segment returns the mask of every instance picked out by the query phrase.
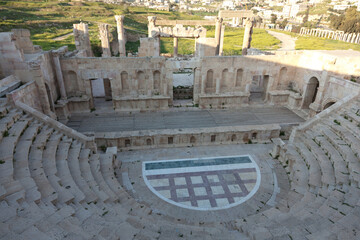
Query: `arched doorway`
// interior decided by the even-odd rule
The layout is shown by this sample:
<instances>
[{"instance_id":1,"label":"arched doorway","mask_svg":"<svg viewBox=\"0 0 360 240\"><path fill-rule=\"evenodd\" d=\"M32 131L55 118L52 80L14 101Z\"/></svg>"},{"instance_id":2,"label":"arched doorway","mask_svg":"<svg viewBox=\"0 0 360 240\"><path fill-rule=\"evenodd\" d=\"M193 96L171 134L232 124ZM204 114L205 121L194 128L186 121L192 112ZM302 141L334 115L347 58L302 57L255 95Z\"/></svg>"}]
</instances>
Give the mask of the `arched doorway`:
<instances>
[{"instance_id":1,"label":"arched doorway","mask_svg":"<svg viewBox=\"0 0 360 240\"><path fill-rule=\"evenodd\" d=\"M317 78L316 77L312 77L309 81L307 85L304 97L303 105L303 109L309 109L310 104L314 102L315 101L319 86L319 82Z\"/></svg>"},{"instance_id":2,"label":"arched doorway","mask_svg":"<svg viewBox=\"0 0 360 240\"><path fill-rule=\"evenodd\" d=\"M332 101L330 102L329 102L326 104L325 105L323 109L324 110L328 108L337 102Z\"/></svg>"}]
</instances>

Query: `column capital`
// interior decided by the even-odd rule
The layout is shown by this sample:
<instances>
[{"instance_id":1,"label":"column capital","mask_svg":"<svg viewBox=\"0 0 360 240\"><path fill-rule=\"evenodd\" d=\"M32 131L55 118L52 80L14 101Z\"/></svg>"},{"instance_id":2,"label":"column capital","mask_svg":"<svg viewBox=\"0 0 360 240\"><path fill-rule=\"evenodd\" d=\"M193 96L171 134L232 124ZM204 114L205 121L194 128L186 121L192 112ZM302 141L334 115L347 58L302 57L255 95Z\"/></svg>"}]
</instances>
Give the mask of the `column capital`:
<instances>
[{"instance_id":1,"label":"column capital","mask_svg":"<svg viewBox=\"0 0 360 240\"><path fill-rule=\"evenodd\" d=\"M220 25L223 21L223 18L221 17L216 17L216 23L220 23Z\"/></svg>"},{"instance_id":2,"label":"column capital","mask_svg":"<svg viewBox=\"0 0 360 240\"><path fill-rule=\"evenodd\" d=\"M28 64L31 70L38 70L40 69L41 61L37 59L29 62L28 63Z\"/></svg>"},{"instance_id":3,"label":"column capital","mask_svg":"<svg viewBox=\"0 0 360 240\"><path fill-rule=\"evenodd\" d=\"M122 15L115 15L115 18L117 22L120 22L118 21L123 22L124 18L124 16Z\"/></svg>"},{"instance_id":4,"label":"column capital","mask_svg":"<svg viewBox=\"0 0 360 240\"><path fill-rule=\"evenodd\" d=\"M99 23L99 27L100 31L106 31L108 29L109 25L110 24L103 23Z\"/></svg>"},{"instance_id":5,"label":"column capital","mask_svg":"<svg viewBox=\"0 0 360 240\"><path fill-rule=\"evenodd\" d=\"M148 21L149 23L153 23L155 26L156 20L156 16L148 16Z\"/></svg>"}]
</instances>

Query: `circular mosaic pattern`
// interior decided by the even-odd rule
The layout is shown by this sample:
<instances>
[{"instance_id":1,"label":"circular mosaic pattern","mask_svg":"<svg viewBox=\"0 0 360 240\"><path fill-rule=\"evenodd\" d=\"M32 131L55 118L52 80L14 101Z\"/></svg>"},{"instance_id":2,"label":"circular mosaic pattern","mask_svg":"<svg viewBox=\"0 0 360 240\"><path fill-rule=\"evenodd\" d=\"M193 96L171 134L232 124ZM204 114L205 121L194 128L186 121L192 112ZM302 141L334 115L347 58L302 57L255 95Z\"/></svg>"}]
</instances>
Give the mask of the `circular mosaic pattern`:
<instances>
[{"instance_id":1,"label":"circular mosaic pattern","mask_svg":"<svg viewBox=\"0 0 360 240\"><path fill-rule=\"evenodd\" d=\"M255 194L259 187L261 178L259 167L251 157L247 155L245 156L233 156L193 159L186 159L168 160L143 162L142 167L143 177L146 184L152 192L162 199L177 206L189 209L206 211L207 210L216 210L229 208L240 204L251 198Z\"/></svg>"}]
</instances>

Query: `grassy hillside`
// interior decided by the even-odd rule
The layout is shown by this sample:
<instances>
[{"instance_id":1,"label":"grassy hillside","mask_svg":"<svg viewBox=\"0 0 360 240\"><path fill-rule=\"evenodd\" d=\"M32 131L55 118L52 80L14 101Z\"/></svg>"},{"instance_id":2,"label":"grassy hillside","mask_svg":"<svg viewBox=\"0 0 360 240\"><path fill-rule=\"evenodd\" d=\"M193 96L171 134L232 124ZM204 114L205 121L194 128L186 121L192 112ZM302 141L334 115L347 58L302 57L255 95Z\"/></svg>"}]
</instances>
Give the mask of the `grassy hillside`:
<instances>
[{"instance_id":1,"label":"grassy hillside","mask_svg":"<svg viewBox=\"0 0 360 240\"><path fill-rule=\"evenodd\" d=\"M272 29L272 31L274 31L286 34L291 36L297 38L296 42L294 43L296 44L295 49L298 50L346 50L350 49L358 51L360 51L360 44L356 44L348 43L341 41L311 36L300 36L299 34L295 33Z\"/></svg>"},{"instance_id":2,"label":"grassy hillside","mask_svg":"<svg viewBox=\"0 0 360 240\"><path fill-rule=\"evenodd\" d=\"M159 11L140 7L129 7L125 5L106 4L99 2L84 2L86 3L52 0L45 1L0 1L0 9L2 21L0 23L0 31L9 31L13 28L25 28L31 30L31 38L35 44L42 46L43 50L48 50L52 48L57 48L64 45L68 45L70 50L75 49L73 36L67 34L72 33L72 25L81 21L88 23L91 43L95 50L99 49L100 43L98 32L98 23L102 22L110 24L115 39L116 37L116 24L114 15L125 15L124 23L127 32L147 35L147 17L156 15L158 19L203 19L204 13L186 13ZM243 30L238 28L226 28L224 46L225 55L241 54L241 48L243 36ZM276 49L279 41L262 30L255 30L253 37L253 47L263 49ZM194 40L190 39L179 39L179 54L190 54L194 52ZM162 38L161 53L172 53L172 39ZM139 45L139 41L135 42L128 42L126 46L127 52L136 52ZM208 27L208 37L214 37L214 27ZM53 39L66 35L58 41ZM212 13L206 13L207 16Z\"/></svg>"}]
</instances>

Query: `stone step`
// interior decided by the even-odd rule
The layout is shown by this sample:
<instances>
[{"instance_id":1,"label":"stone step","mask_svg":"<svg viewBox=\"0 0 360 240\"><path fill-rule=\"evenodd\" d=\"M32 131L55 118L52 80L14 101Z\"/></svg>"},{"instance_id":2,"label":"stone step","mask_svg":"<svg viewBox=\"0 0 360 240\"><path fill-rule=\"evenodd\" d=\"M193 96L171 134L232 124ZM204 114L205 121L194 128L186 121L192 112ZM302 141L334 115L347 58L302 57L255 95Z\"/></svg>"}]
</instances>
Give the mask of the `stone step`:
<instances>
[{"instance_id":1,"label":"stone step","mask_svg":"<svg viewBox=\"0 0 360 240\"><path fill-rule=\"evenodd\" d=\"M6 116L9 111L8 109L10 108L7 106L0 106L0 118L2 118Z\"/></svg>"},{"instance_id":2,"label":"stone step","mask_svg":"<svg viewBox=\"0 0 360 240\"><path fill-rule=\"evenodd\" d=\"M324 136L319 133L320 134L315 134L311 131L307 131L306 133L311 136L315 141L321 148L332 163L333 167L334 167L334 171L336 183L338 185L347 185L349 182L349 173L347 167L346 169L346 164L342 157L339 153L333 146Z\"/></svg>"},{"instance_id":3,"label":"stone step","mask_svg":"<svg viewBox=\"0 0 360 240\"><path fill-rule=\"evenodd\" d=\"M57 175L58 173L57 165L58 155L58 149L61 139L63 135L54 131L46 145L46 147L43 153L42 161L44 166L44 170L49 181L52 186L58 194L58 201L63 204L67 204L73 201L75 197L72 192L70 192L66 185L61 182L61 178Z\"/></svg>"},{"instance_id":4,"label":"stone step","mask_svg":"<svg viewBox=\"0 0 360 240\"><path fill-rule=\"evenodd\" d=\"M70 148L71 145L73 140L64 136L58 146L56 157L56 167L58 170L57 175L61 180L61 184L75 197L75 201L77 202L81 202L85 200L85 196L84 194L79 188L74 181L74 180L69 169L68 162L67 160Z\"/></svg>"},{"instance_id":5,"label":"stone step","mask_svg":"<svg viewBox=\"0 0 360 240\"><path fill-rule=\"evenodd\" d=\"M0 162L1 160L0 169L0 175L2 179L2 184L4 181L6 177L10 182L13 178L14 170L13 162L17 160L15 158L14 160L14 155L15 147L17 143L19 140L21 134L26 128L29 122L28 120L24 121L18 121L10 128L8 132L8 136L4 137L3 138L0 145Z\"/></svg>"},{"instance_id":6,"label":"stone step","mask_svg":"<svg viewBox=\"0 0 360 240\"><path fill-rule=\"evenodd\" d=\"M30 127L26 129L24 133L21 137L20 140L16 146L16 151L13 158L17 160L14 163L15 170L14 173L15 179L19 180L26 191L26 201L39 201L41 195L37 188L35 181L32 178L30 172L28 163L30 150L32 143L33 145L32 139L35 138L38 131L39 126L35 127Z\"/></svg>"},{"instance_id":7,"label":"stone step","mask_svg":"<svg viewBox=\"0 0 360 240\"><path fill-rule=\"evenodd\" d=\"M16 109L12 108L13 109L10 109L8 113L4 117L0 119L0 125L4 125L8 128L7 129L11 128L11 127L22 115L20 111Z\"/></svg>"},{"instance_id":8,"label":"stone step","mask_svg":"<svg viewBox=\"0 0 360 240\"><path fill-rule=\"evenodd\" d=\"M37 222L43 220L45 216L39 209L37 205L34 203L24 203L18 207L16 217L13 218L7 221L9 225L10 230L16 233L21 233L32 226Z\"/></svg>"},{"instance_id":9,"label":"stone step","mask_svg":"<svg viewBox=\"0 0 360 240\"><path fill-rule=\"evenodd\" d=\"M111 189L115 194L120 195L123 190L120 184L114 174L114 169L112 165L113 161L113 154L111 153L100 154L100 165L102 174L105 180Z\"/></svg>"},{"instance_id":10,"label":"stone step","mask_svg":"<svg viewBox=\"0 0 360 240\"><path fill-rule=\"evenodd\" d=\"M344 159L347 164L349 170L350 176L355 182L355 183L359 185L360 181L360 162L351 149L342 139L328 128L322 127L321 126L321 130L324 134L324 135L331 144L337 149Z\"/></svg>"},{"instance_id":11,"label":"stone step","mask_svg":"<svg viewBox=\"0 0 360 240\"><path fill-rule=\"evenodd\" d=\"M88 185L91 190L94 191L101 201L106 202L109 198L109 197L105 192L100 189L98 184L95 180L93 174L92 176L91 168L89 162L90 149L81 149L79 160L81 175L84 178Z\"/></svg>"},{"instance_id":12,"label":"stone step","mask_svg":"<svg viewBox=\"0 0 360 240\"><path fill-rule=\"evenodd\" d=\"M32 226L26 230L21 234L29 239L31 239L44 240L54 239L56 238L51 238L46 234L38 230L36 227Z\"/></svg>"},{"instance_id":13,"label":"stone step","mask_svg":"<svg viewBox=\"0 0 360 240\"><path fill-rule=\"evenodd\" d=\"M308 169L309 175L309 182L310 186L315 187L321 187L321 172L320 167L317 161L314 156L305 145L301 140L299 142L295 142L296 148L300 155L302 156L306 163Z\"/></svg>"},{"instance_id":14,"label":"stone step","mask_svg":"<svg viewBox=\"0 0 360 240\"><path fill-rule=\"evenodd\" d=\"M77 185L85 195L86 196L85 198L86 202L90 202L97 201L98 197L90 187L82 176L81 174L79 162L80 154L82 146L82 144L76 141L73 141L70 148L67 161L71 175Z\"/></svg>"},{"instance_id":15,"label":"stone step","mask_svg":"<svg viewBox=\"0 0 360 240\"><path fill-rule=\"evenodd\" d=\"M311 153L314 155L318 162L320 166L321 172L321 180L322 182L326 187L335 185L335 178L334 169L329 159L322 150L316 142L310 136L305 133L304 132L304 136L303 140L305 145L310 149L311 149Z\"/></svg>"},{"instance_id":16,"label":"stone step","mask_svg":"<svg viewBox=\"0 0 360 240\"><path fill-rule=\"evenodd\" d=\"M306 166L304 161L293 145L288 145L287 148L287 154L289 161L292 166L291 172L290 177L291 175L291 187L300 193L304 193L307 192L308 186L308 170Z\"/></svg>"},{"instance_id":17,"label":"stone step","mask_svg":"<svg viewBox=\"0 0 360 240\"><path fill-rule=\"evenodd\" d=\"M108 195L110 200L113 202L119 199L119 197L113 192L104 179L100 169L99 154L92 154L90 157L89 161L91 169L92 175L93 175L95 180L102 191L103 191Z\"/></svg>"},{"instance_id":18,"label":"stone step","mask_svg":"<svg viewBox=\"0 0 360 240\"><path fill-rule=\"evenodd\" d=\"M357 138L356 135L353 135L353 131L347 129L349 128L345 127L342 126L348 124L345 120L341 122L342 125L340 126L336 124L331 124L332 120L331 118L330 120L326 122L329 127L339 136L343 139L342 140L346 142L350 147L356 156L360 156L360 134Z\"/></svg>"},{"instance_id":19,"label":"stone step","mask_svg":"<svg viewBox=\"0 0 360 240\"><path fill-rule=\"evenodd\" d=\"M42 165L43 151L47 141L53 131L53 129L45 127L41 129L40 133L36 137L36 138L31 147L29 157L29 165L31 177L33 178L37 186L42 198L47 200L53 202L57 200L58 194L55 190L51 185L44 171L43 164Z\"/></svg>"}]
</instances>

